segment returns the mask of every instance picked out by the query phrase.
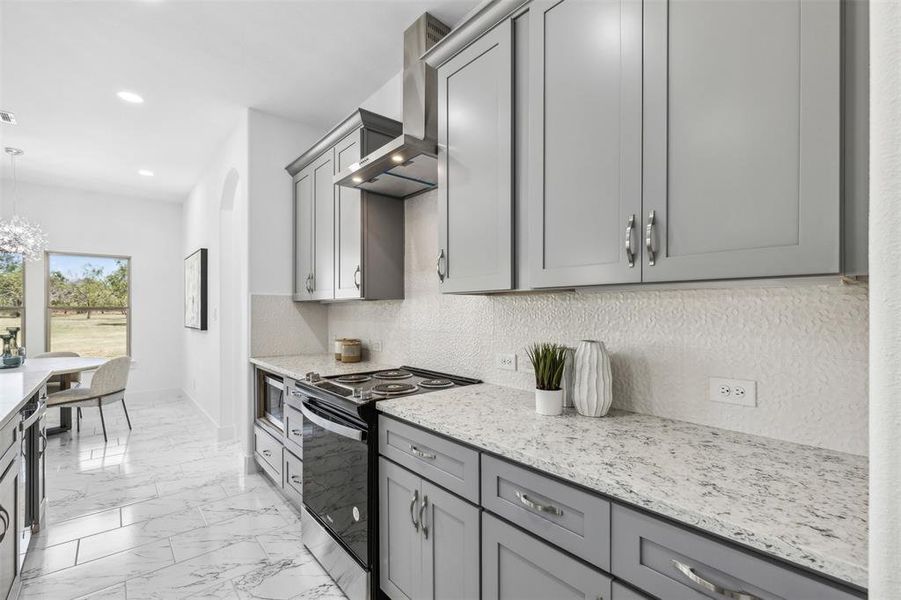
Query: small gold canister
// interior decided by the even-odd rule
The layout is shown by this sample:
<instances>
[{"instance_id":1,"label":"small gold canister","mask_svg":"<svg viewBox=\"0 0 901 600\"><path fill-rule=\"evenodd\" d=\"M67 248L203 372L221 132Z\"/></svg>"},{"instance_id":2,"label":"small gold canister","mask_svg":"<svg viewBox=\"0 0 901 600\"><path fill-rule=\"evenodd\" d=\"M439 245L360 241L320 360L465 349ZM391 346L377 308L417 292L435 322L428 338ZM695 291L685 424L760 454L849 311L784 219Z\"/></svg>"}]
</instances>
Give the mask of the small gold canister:
<instances>
[{"instance_id":1,"label":"small gold canister","mask_svg":"<svg viewBox=\"0 0 901 600\"><path fill-rule=\"evenodd\" d=\"M362 349L361 341L357 339L344 339L342 345L341 361L345 363L355 363L361 361Z\"/></svg>"},{"instance_id":2,"label":"small gold canister","mask_svg":"<svg viewBox=\"0 0 901 600\"><path fill-rule=\"evenodd\" d=\"M334 341L334 355L336 361L342 361L343 345L345 338L341 337L336 337Z\"/></svg>"}]
</instances>

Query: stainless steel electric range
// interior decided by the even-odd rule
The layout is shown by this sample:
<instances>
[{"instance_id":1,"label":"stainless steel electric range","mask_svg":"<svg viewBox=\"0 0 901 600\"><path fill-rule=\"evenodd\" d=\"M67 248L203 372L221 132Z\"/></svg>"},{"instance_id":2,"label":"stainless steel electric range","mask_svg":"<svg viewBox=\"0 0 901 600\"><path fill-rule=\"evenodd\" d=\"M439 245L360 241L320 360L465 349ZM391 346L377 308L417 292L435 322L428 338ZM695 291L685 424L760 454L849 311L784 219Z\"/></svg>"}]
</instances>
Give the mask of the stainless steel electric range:
<instances>
[{"instance_id":1,"label":"stainless steel electric range","mask_svg":"<svg viewBox=\"0 0 901 600\"><path fill-rule=\"evenodd\" d=\"M351 600L377 599L378 565L378 466L377 417L375 407L377 400L424 393L479 383L477 380L404 366L397 369L323 377L311 372L290 391L289 403L298 403L303 415L303 499L302 522L303 542Z\"/></svg>"}]
</instances>

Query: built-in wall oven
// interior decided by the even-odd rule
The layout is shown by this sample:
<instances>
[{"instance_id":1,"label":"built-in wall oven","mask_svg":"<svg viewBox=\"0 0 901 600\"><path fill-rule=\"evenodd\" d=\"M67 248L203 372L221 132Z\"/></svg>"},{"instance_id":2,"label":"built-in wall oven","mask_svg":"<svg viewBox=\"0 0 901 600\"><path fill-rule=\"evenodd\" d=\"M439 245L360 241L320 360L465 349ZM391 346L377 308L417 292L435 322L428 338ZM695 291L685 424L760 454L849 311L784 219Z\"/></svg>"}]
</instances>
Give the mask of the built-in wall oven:
<instances>
[{"instance_id":1,"label":"built-in wall oven","mask_svg":"<svg viewBox=\"0 0 901 600\"><path fill-rule=\"evenodd\" d=\"M257 417L265 420L278 429L283 430L285 391L286 387L284 380L281 376L271 374L261 370L257 370Z\"/></svg>"},{"instance_id":2,"label":"built-in wall oven","mask_svg":"<svg viewBox=\"0 0 901 600\"><path fill-rule=\"evenodd\" d=\"M377 400L393 396L420 393L479 382L472 380L404 367L388 371L348 374L324 378L312 373L289 389L291 406L299 406L303 419L303 500L302 519L303 543L324 567L350 600L375 600L378 596L378 526L377 417L375 407Z\"/></svg>"}]
</instances>

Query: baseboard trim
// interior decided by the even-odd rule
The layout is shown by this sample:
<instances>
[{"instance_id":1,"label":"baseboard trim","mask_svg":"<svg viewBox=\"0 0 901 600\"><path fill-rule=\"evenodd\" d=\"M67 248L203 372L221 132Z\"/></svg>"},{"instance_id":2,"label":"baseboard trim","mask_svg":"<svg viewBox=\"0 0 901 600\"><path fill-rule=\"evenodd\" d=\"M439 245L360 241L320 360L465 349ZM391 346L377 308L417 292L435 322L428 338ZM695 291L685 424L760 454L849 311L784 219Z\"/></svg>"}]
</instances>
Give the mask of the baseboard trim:
<instances>
[{"instance_id":1,"label":"baseboard trim","mask_svg":"<svg viewBox=\"0 0 901 600\"><path fill-rule=\"evenodd\" d=\"M213 419L209 413L188 393L184 390L180 390L184 396L206 419L210 424L218 432L223 429L215 419Z\"/></svg>"}]
</instances>

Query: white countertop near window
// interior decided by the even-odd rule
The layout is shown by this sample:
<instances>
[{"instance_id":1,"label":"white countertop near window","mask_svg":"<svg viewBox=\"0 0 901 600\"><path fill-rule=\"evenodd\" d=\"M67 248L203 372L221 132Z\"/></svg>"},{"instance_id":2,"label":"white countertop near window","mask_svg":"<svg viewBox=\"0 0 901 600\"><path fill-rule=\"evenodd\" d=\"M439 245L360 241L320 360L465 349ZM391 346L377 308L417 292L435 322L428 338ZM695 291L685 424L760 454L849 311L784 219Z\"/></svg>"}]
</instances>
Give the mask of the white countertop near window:
<instances>
[{"instance_id":1,"label":"white countertop near window","mask_svg":"<svg viewBox=\"0 0 901 600\"><path fill-rule=\"evenodd\" d=\"M867 524L868 478L867 458L715 428L641 414L614 412L602 419L583 417L571 410L559 417L539 416L534 411L534 393L485 383L432 393L381 401L377 404L379 411L545 472L795 564L864 588L867 584Z\"/></svg>"},{"instance_id":2,"label":"white countertop near window","mask_svg":"<svg viewBox=\"0 0 901 600\"><path fill-rule=\"evenodd\" d=\"M18 418L18 413L27 402L48 380L54 373L49 370L26 370L18 368L5 372L0 370L0 428L4 427L11 419Z\"/></svg>"},{"instance_id":3,"label":"white countertop near window","mask_svg":"<svg viewBox=\"0 0 901 600\"><path fill-rule=\"evenodd\" d=\"M264 357L252 357L249 362L273 373L295 379L303 379L308 372L315 372L322 376L338 375L378 370L384 370L396 368L401 365L386 365L378 363L363 361L356 363L343 363L335 360L334 354L321 354L316 354Z\"/></svg>"}]
</instances>

